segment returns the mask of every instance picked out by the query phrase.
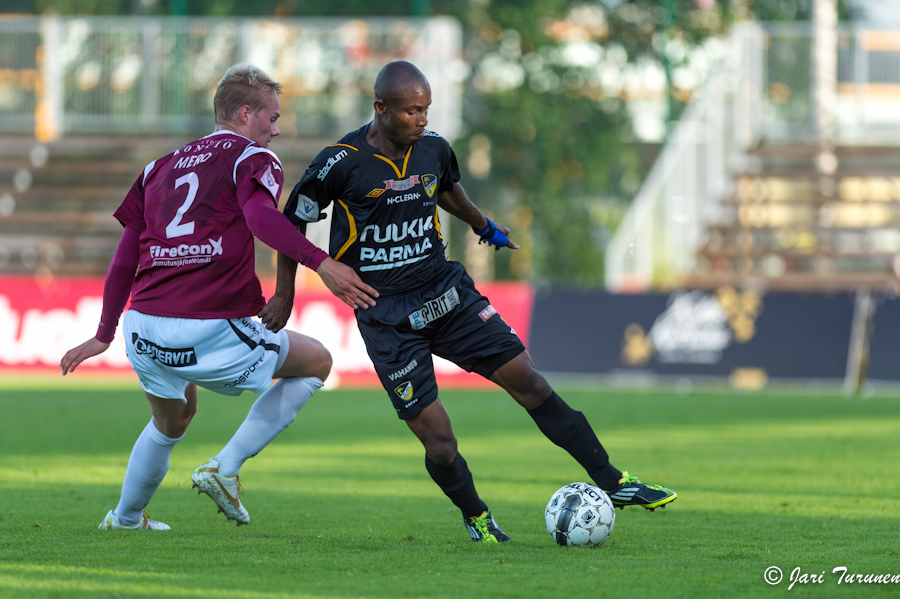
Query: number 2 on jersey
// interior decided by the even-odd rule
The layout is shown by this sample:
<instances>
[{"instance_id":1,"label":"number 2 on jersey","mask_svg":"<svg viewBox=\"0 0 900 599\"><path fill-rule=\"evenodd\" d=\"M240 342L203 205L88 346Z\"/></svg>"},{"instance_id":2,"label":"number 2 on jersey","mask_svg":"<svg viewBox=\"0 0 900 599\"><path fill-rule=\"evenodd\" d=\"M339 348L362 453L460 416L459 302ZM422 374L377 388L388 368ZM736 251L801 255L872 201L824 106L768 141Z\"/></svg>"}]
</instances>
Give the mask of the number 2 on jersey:
<instances>
[{"instance_id":1,"label":"number 2 on jersey","mask_svg":"<svg viewBox=\"0 0 900 599\"><path fill-rule=\"evenodd\" d=\"M193 171L175 180L175 188L177 189L186 183L189 187L187 197L185 201L178 209L173 219L165 228L167 238L172 238L192 234L194 231L194 221L179 224L182 219L191 206L196 196L199 185L199 179Z\"/></svg>"}]
</instances>

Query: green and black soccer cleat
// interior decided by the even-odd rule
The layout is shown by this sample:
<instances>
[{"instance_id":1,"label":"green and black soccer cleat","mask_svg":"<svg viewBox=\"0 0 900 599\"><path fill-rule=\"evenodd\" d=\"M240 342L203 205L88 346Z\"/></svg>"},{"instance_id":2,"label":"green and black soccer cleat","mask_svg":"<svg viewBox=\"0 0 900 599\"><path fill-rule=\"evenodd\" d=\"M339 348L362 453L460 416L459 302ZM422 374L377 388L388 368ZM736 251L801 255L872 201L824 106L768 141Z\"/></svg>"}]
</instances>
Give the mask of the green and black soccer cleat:
<instances>
[{"instance_id":1,"label":"green and black soccer cleat","mask_svg":"<svg viewBox=\"0 0 900 599\"><path fill-rule=\"evenodd\" d=\"M478 516L474 516L468 519L464 519L465 525L474 543L475 542L494 543L510 541L510 537L501 530L499 528L490 511L489 509Z\"/></svg>"},{"instance_id":2,"label":"green and black soccer cleat","mask_svg":"<svg viewBox=\"0 0 900 599\"><path fill-rule=\"evenodd\" d=\"M666 487L659 485L647 484L640 481L636 472L632 475L624 471L617 487L607 492L614 506L623 509L627 506L641 506L651 511L658 507L664 508L669 503L677 499L677 493Z\"/></svg>"}]
</instances>

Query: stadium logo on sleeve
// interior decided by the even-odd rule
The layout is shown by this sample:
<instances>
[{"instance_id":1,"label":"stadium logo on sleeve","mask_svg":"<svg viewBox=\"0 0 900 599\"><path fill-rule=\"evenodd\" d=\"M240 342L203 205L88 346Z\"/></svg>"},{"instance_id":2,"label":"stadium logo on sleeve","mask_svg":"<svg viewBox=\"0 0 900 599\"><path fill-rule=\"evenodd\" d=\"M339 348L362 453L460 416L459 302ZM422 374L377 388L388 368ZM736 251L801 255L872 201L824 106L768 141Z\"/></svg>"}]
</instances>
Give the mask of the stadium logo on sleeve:
<instances>
[{"instance_id":1,"label":"stadium logo on sleeve","mask_svg":"<svg viewBox=\"0 0 900 599\"><path fill-rule=\"evenodd\" d=\"M432 198L435 192L437 185L437 177L430 174L425 174L427 175L422 175L421 180L425 191L428 197Z\"/></svg>"},{"instance_id":2,"label":"stadium logo on sleeve","mask_svg":"<svg viewBox=\"0 0 900 599\"><path fill-rule=\"evenodd\" d=\"M406 381L393 389L400 399L407 402L412 399L414 392L412 382Z\"/></svg>"},{"instance_id":3,"label":"stadium logo on sleeve","mask_svg":"<svg viewBox=\"0 0 900 599\"><path fill-rule=\"evenodd\" d=\"M419 175L414 175L405 179L397 181L398 180L385 180L384 182L386 190L404 191L409 189L418 184L421 181Z\"/></svg>"},{"instance_id":4,"label":"stadium logo on sleeve","mask_svg":"<svg viewBox=\"0 0 900 599\"><path fill-rule=\"evenodd\" d=\"M321 170L318 172L317 177L320 181L324 181L330 171L335 164L348 155L347 150L342 150L330 158L329 158Z\"/></svg>"}]
</instances>

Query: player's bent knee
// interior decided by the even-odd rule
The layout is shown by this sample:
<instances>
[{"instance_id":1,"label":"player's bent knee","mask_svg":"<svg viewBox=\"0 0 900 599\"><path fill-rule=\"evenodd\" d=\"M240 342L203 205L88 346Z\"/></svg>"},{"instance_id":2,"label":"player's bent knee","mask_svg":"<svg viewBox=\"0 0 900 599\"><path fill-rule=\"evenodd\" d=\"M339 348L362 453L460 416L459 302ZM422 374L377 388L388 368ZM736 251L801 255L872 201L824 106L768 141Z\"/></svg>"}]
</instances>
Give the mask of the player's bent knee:
<instances>
[{"instance_id":1,"label":"player's bent knee","mask_svg":"<svg viewBox=\"0 0 900 599\"><path fill-rule=\"evenodd\" d=\"M329 351L317 340L292 331L288 331L290 338L290 347L288 355L282 367L274 374L274 378L297 377L316 377L323 381L329 376L333 363L333 359Z\"/></svg>"},{"instance_id":2,"label":"player's bent knee","mask_svg":"<svg viewBox=\"0 0 900 599\"><path fill-rule=\"evenodd\" d=\"M492 379L503 388L520 404L529 409L536 407L549 397L552 392L552 388L543 376L533 366L530 361L522 360L515 364L511 363L501 368Z\"/></svg>"},{"instance_id":3,"label":"player's bent knee","mask_svg":"<svg viewBox=\"0 0 900 599\"><path fill-rule=\"evenodd\" d=\"M313 340L314 343L310 345L308 360L309 364L308 368L309 372L308 376L315 376L324 382L329 375L333 364L333 359L330 353L320 342Z\"/></svg>"},{"instance_id":4,"label":"player's bent knee","mask_svg":"<svg viewBox=\"0 0 900 599\"><path fill-rule=\"evenodd\" d=\"M438 453L431 451L426 450L426 454L436 463L442 466L451 466L457 454L456 452L450 453Z\"/></svg>"},{"instance_id":5,"label":"player's bent knee","mask_svg":"<svg viewBox=\"0 0 900 599\"><path fill-rule=\"evenodd\" d=\"M195 412L192 412L177 416L171 416L163 419L155 418L155 423L158 430L167 437L174 439L180 438L186 433Z\"/></svg>"},{"instance_id":6,"label":"player's bent knee","mask_svg":"<svg viewBox=\"0 0 900 599\"><path fill-rule=\"evenodd\" d=\"M163 433L172 438L179 438L185 434L196 412L196 407L186 407L186 409L169 423L170 432L165 432Z\"/></svg>"},{"instance_id":7,"label":"player's bent knee","mask_svg":"<svg viewBox=\"0 0 900 599\"><path fill-rule=\"evenodd\" d=\"M178 398L163 398L144 392L150 404L154 422L158 430L167 437L174 438L179 438L184 435L197 409L197 394L196 385L190 384L185 391L185 402Z\"/></svg>"},{"instance_id":8,"label":"player's bent knee","mask_svg":"<svg viewBox=\"0 0 900 599\"><path fill-rule=\"evenodd\" d=\"M535 376L531 382L528 391L529 398L533 401L539 404L546 400L552 393L552 388L543 376L534 370Z\"/></svg>"},{"instance_id":9,"label":"player's bent knee","mask_svg":"<svg viewBox=\"0 0 900 599\"><path fill-rule=\"evenodd\" d=\"M323 382L328 376L333 366L333 358L330 352L323 346L319 344L321 348L322 353L320 358L321 362L321 373L318 378L320 378Z\"/></svg>"},{"instance_id":10,"label":"player's bent knee","mask_svg":"<svg viewBox=\"0 0 900 599\"><path fill-rule=\"evenodd\" d=\"M448 440L439 439L431 440L426 444L426 452L433 461L443 466L448 466L452 464L458 452L458 445L455 437Z\"/></svg>"}]
</instances>

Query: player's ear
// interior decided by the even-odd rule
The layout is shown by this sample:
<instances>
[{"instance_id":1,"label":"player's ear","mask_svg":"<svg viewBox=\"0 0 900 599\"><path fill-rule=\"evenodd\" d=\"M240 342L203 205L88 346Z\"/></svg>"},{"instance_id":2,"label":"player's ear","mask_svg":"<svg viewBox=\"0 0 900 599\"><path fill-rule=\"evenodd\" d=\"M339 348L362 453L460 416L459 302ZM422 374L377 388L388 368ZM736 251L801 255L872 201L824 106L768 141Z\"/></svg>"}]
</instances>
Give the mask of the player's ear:
<instances>
[{"instance_id":1,"label":"player's ear","mask_svg":"<svg viewBox=\"0 0 900 599\"><path fill-rule=\"evenodd\" d=\"M374 108L377 114L382 117L386 116L388 111L388 106L384 101L380 99L376 99L374 103Z\"/></svg>"},{"instance_id":2,"label":"player's ear","mask_svg":"<svg viewBox=\"0 0 900 599\"><path fill-rule=\"evenodd\" d=\"M242 105L238 110L237 118L240 123L245 125L249 123L249 117L252 113L252 108L248 105Z\"/></svg>"}]
</instances>

